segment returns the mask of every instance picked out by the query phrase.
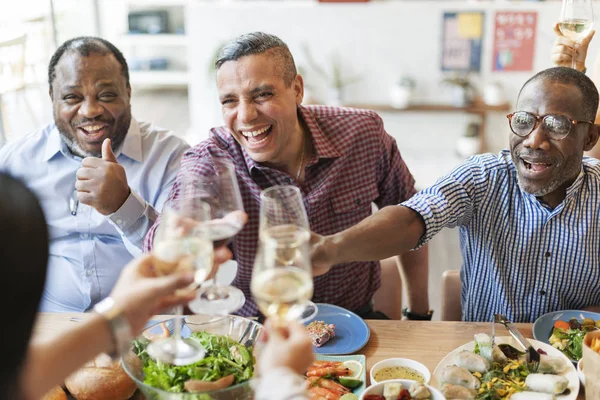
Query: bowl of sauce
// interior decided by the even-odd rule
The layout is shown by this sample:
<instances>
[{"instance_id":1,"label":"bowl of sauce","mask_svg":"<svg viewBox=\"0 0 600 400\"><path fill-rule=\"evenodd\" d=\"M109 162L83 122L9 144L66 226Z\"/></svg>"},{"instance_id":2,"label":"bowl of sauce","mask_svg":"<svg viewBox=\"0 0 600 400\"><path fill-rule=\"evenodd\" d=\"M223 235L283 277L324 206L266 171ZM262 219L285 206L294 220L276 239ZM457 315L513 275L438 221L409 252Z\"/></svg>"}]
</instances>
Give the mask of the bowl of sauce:
<instances>
[{"instance_id":1,"label":"bowl of sauce","mask_svg":"<svg viewBox=\"0 0 600 400\"><path fill-rule=\"evenodd\" d=\"M411 380L421 383L427 384L431 377L430 371L422 364L413 360L402 358L390 358L377 363L370 369L370 380L372 384L390 380L399 379Z\"/></svg>"}]
</instances>

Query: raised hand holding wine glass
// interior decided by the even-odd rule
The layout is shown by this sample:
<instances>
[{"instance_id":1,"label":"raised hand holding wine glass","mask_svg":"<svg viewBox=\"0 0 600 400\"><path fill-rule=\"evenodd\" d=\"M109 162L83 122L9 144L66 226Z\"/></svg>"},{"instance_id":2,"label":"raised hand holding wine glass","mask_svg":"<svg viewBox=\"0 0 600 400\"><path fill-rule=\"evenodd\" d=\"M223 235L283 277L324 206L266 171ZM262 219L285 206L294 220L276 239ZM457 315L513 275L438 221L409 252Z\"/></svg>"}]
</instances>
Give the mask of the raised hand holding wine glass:
<instances>
[{"instance_id":1,"label":"raised hand holding wine glass","mask_svg":"<svg viewBox=\"0 0 600 400\"><path fill-rule=\"evenodd\" d=\"M186 196L185 183L184 189L181 197L165 206L161 215L161 223L156 233L154 241L153 255L155 260L154 267L158 275L167 275L176 271L187 270L194 272L194 287L189 289L192 290L203 282L211 273L213 266L213 249L212 242L209 236L207 223L210 219L210 206L199 198ZM169 364L178 365L189 365L205 357L205 350L197 341L183 339L180 334L181 324L182 306L177 306L175 314L174 334L170 337L153 342L148 346L148 354L153 358Z\"/></svg>"},{"instance_id":2,"label":"raised hand holding wine glass","mask_svg":"<svg viewBox=\"0 0 600 400\"><path fill-rule=\"evenodd\" d=\"M573 49L572 68L576 69L577 51L578 42L579 42L590 33L593 27L594 20L591 0L563 0L562 2L561 13L559 21L559 29L564 36L575 42L575 45Z\"/></svg>"}]
</instances>

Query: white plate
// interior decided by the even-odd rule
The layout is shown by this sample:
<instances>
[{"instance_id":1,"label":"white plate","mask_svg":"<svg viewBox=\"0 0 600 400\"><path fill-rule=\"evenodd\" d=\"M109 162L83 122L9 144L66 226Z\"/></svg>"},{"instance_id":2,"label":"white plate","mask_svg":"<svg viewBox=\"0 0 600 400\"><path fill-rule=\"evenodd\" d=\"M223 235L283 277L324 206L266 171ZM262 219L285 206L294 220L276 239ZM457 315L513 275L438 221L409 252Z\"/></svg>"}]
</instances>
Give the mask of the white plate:
<instances>
[{"instance_id":1,"label":"white plate","mask_svg":"<svg viewBox=\"0 0 600 400\"><path fill-rule=\"evenodd\" d=\"M534 348L542 350L551 356L558 356L564 359L565 364L567 367L566 371L560 374L568 379L569 383L568 388L571 392L566 395L561 395L556 397L557 400L576 400L579 392L580 384L576 369L566 356L560 351L545 343L532 339L528 339ZM430 383L430 385L441 390L441 376L443 368L449 365L454 365L454 358L457 353L464 350L473 351L476 343L472 341L457 348L448 354L439 362L434 371ZM496 344L507 343L518 349L523 348L512 337L506 336L504 337L495 337Z\"/></svg>"}]
</instances>

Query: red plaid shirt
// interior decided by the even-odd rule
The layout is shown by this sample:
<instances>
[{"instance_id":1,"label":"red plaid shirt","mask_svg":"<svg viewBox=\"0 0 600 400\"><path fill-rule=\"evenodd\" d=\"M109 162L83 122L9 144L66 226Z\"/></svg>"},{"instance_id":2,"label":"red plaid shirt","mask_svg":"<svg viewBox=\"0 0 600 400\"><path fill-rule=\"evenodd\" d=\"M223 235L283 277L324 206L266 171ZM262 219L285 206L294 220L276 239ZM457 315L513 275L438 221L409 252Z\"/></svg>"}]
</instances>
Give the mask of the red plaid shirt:
<instances>
[{"instance_id":1,"label":"red plaid shirt","mask_svg":"<svg viewBox=\"0 0 600 400\"><path fill-rule=\"evenodd\" d=\"M371 203L375 202L380 207L401 203L415 194L414 180L400 155L394 139L385 132L381 118L373 111L323 106L300 106L299 115L310 131L315 152L306 165L304 184L300 186L312 231L324 235L330 235L351 227L371 214ZM211 129L210 138L200 143L186 152L181 163L181 170L197 174L204 174L196 165L196 160L206 157L225 156L234 160L245 211L249 217L248 222L232 242L233 257L238 263L237 274L232 284L243 291L248 300L238 314L245 316L258 315L258 310L249 290L258 240L260 197L261 191L274 185L297 184L289 174L255 163L233 138L225 126ZM327 274L314 278L314 302L334 304L354 311L367 304L380 285L381 272L379 262L354 262L335 266ZM151 248L158 220L146 236L144 248L147 252ZM179 195L181 172L170 193L169 200L176 199Z\"/></svg>"}]
</instances>

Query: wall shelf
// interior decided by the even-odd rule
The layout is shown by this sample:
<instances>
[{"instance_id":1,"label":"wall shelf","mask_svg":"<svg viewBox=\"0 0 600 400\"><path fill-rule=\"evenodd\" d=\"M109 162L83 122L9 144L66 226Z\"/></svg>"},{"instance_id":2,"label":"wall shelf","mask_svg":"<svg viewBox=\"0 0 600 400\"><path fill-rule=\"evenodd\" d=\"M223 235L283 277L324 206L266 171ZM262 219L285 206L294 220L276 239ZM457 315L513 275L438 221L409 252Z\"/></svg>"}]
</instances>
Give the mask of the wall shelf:
<instances>
[{"instance_id":1,"label":"wall shelf","mask_svg":"<svg viewBox=\"0 0 600 400\"><path fill-rule=\"evenodd\" d=\"M510 111L510 104L506 103L502 105L492 106L481 103L475 103L471 105L463 107L457 107L445 104L425 104L412 104L405 108L395 108L389 105L383 104L349 104L345 106L350 107L364 109L370 109L379 112L459 112L477 114L482 114L490 112L506 112Z\"/></svg>"},{"instance_id":2,"label":"wall shelf","mask_svg":"<svg viewBox=\"0 0 600 400\"><path fill-rule=\"evenodd\" d=\"M363 109L369 109L377 112L396 113L419 112L458 112L479 115L481 122L479 130L480 142L480 154L486 151L485 145L486 139L486 124L487 114L493 112L508 113L511 109L511 105L508 103L492 106L476 100L472 105L461 107L457 107L447 104L430 104L426 103L420 104L412 104L405 108L399 109L386 104L348 104L344 106Z\"/></svg>"}]
</instances>

